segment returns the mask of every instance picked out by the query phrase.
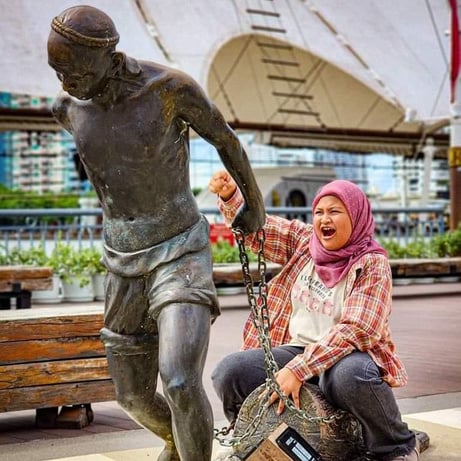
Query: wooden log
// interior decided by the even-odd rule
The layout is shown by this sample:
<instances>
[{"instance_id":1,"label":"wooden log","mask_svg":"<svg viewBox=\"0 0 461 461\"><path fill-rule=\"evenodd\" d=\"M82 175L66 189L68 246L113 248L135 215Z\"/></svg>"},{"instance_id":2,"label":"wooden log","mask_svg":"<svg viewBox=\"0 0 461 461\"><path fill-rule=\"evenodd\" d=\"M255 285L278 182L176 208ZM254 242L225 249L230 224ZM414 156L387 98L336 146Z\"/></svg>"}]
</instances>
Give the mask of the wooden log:
<instances>
[{"instance_id":1,"label":"wooden log","mask_svg":"<svg viewBox=\"0 0 461 461\"><path fill-rule=\"evenodd\" d=\"M75 405L85 403L115 400L115 389L112 380L107 379L93 382L80 382L54 385L44 386L36 386L25 388L0 390L0 412L15 411L27 409L37 409L42 408L57 407L65 405Z\"/></svg>"},{"instance_id":2,"label":"wooden log","mask_svg":"<svg viewBox=\"0 0 461 461\"><path fill-rule=\"evenodd\" d=\"M242 269L240 263L233 263L231 264L215 264L213 267L213 278L216 285L226 284L229 285L242 284L243 282ZM267 281L279 273L282 267L280 265L272 263L266 263L266 269ZM250 265L250 273L254 281L258 281L260 277L257 263L252 262Z\"/></svg>"},{"instance_id":3,"label":"wooden log","mask_svg":"<svg viewBox=\"0 0 461 461\"><path fill-rule=\"evenodd\" d=\"M461 257L452 257L448 258L413 258L391 259L390 264L393 276L394 278L407 277L417 277L461 275ZM213 278L216 285L234 285L243 283L241 264L237 263L231 263L229 264L215 264L213 268ZM272 263L267 263L267 281L281 272L282 266ZM257 268L257 263L252 262L250 265L250 273L255 281L259 280L259 274Z\"/></svg>"},{"instance_id":4,"label":"wooden log","mask_svg":"<svg viewBox=\"0 0 461 461\"><path fill-rule=\"evenodd\" d=\"M68 383L86 381L94 381L108 379L110 378L106 357L100 358L68 360L61 360L45 362L18 364L0 366L0 390L22 388L45 385Z\"/></svg>"},{"instance_id":5,"label":"wooden log","mask_svg":"<svg viewBox=\"0 0 461 461\"><path fill-rule=\"evenodd\" d=\"M59 338L48 340L15 341L9 342L0 342L0 365L20 363L27 363L47 361L60 359L102 357L105 356L105 348L98 335L94 337Z\"/></svg>"},{"instance_id":6,"label":"wooden log","mask_svg":"<svg viewBox=\"0 0 461 461\"><path fill-rule=\"evenodd\" d=\"M49 267L27 266L0 266L0 291L12 291L14 284L20 284L21 289L30 291L43 290L47 290L52 288L53 284L52 278L53 274L53 270Z\"/></svg>"},{"instance_id":7,"label":"wooden log","mask_svg":"<svg viewBox=\"0 0 461 461\"><path fill-rule=\"evenodd\" d=\"M31 279L29 280L25 279L21 281L10 281L0 280L0 292L8 292L13 291L14 284L20 283L20 288L24 290L33 291L50 290L53 286L53 282L51 277L46 279Z\"/></svg>"},{"instance_id":8,"label":"wooden log","mask_svg":"<svg viewBox=\"0 0 461 461\"><path fill-rule=\"evenodd\" d=\"M45 278L52 277L54 271L49 267L27 266L0 266L0 280L19 281L23 279L41 279Z\"/></svg>"},{"instance_id":9,"label":"wooden log","mask_svg":"<svg viewBox=\"0 0 461 461\"><path fill-rule=\"evenodd\" d=\"M13 341L22 341L38 339L69 338L92 336L99 332L103 325L103 319L102 308L97 310L100 312L89 311L89 313L79 312L75 313L69 307L67 313L60 311L55 308L50 308L54 310L55 314L53 315L50 309L41 311L39 308L35 312L29 311L26 313L18 311L4 311L0 320L0 342Z\"/></svg>"},{"instance_id":10,"label":"wooden log","mask_svg":"<svg viewBox=\"0 0 461 461\"><path fill-rule=\"evenodd\" d=\"M423 277L434 276L432 277L442 276L461 275L461 257L453 257L451 258L441 258L421 259L417 258L399 259L394 259L390 261L393 277Z\"/></svg>"}]
</instances>

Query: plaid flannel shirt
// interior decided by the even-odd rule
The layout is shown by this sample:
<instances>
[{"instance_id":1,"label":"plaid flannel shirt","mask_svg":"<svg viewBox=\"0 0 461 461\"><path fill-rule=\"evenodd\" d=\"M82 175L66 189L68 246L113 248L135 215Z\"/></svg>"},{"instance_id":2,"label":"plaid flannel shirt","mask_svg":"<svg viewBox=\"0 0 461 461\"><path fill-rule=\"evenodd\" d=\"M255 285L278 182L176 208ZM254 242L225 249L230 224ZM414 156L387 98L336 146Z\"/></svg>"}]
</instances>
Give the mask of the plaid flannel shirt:
<instances>
[{"instance_id":1,"label":"plaid flannel shirt","mask_svg":"<svg viewBox=\"0 0 461 461\"><path fill-rule=\"evenodd\" d=\"M391 339L389 325L392 302L392 280L389 262L385 256L374 253L367 253L351 267L346 280L346 295L340 319L318 342L306 346L303 354L298 355L286 365L301 381L305 381L324 372L345 356L356 350L368 353L379 367L383 379L391 386L404 386L407 381L407 375L403 365L395 353L395 347ZM291 314L291 290L296 279L311 257L309 249L309 241L313 231L313 226L297 220L288 220L280 217L267 215L265 226L265 258L269 261L283 265L282 271L268 283L267 305L270 319L270 336L272 347L290 343L289 325ZM226 203L218 198L218 206L229 226L243 203L243 198L238 188L236 192ZM258 334L251 319L252 312L244 327L242 349L259 348ZM245 244L252 250L257 251L259 244L254 235L246 236Z\"/></svg>"}]
</instances>

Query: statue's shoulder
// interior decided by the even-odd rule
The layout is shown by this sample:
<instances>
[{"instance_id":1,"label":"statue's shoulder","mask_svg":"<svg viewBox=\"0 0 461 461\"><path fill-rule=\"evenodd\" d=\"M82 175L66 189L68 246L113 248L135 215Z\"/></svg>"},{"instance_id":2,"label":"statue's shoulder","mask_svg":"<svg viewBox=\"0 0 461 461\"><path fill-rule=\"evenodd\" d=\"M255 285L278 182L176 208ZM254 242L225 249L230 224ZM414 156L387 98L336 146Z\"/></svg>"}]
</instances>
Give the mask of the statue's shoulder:
<instances>
[{"instance_id":1,"label":"statue's shoulder","mask_svg":"<svg viewBox=\"0 0 461 461\"><path fill-rule=\"evenodd\" d=\"M65 128L70 131L69 111L71 106L74 104L74 99L67 93L62 91L56 97L52 106L52 113L58 122Z\"/></svg>"},{"instance_id":2,"label":"statue's shoulder","mask_svg":"<svg viewBox=\"0 0 461 461\"><path fill-rule=\"evenodd\" d=\"M194 81L192 77L181 70L156 63L146 62L141 61L140 64L144 72L148 77L148 84L154 86L160 85L166 87L164 88L170 91L174 91L178 89L184 90L185 87L196 87L198 84Z\"/></svg>"}]
</instances>

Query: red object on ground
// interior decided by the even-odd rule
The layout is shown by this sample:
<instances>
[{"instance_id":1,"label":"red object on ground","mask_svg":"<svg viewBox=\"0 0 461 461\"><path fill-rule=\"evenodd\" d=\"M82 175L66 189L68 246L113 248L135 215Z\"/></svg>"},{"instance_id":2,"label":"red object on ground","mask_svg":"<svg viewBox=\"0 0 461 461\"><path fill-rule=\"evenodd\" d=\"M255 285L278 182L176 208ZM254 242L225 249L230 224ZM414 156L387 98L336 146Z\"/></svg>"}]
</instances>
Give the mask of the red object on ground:
<instances>
[{"instance_id":1,"label":"red object on ground","mask_svg":"<svg viewBox=\"0 0 461 461\"><path fill-rule=\"evenodd\" d=\"M225 223L211 223L210 226L210 243L216 243L222 240L228 241L233 246L236 244L234 235L231 229L227 227Z\"/></svg>"}]
</instances>

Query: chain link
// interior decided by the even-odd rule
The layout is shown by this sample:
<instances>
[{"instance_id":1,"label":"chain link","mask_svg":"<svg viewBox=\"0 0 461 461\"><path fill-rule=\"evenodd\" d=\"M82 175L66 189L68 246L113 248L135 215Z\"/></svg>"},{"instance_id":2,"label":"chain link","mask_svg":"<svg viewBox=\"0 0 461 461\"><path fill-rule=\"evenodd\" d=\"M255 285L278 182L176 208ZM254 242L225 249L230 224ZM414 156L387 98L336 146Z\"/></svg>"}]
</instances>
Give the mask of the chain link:
<instances>
[{"instance_id":1,"label":"chain link","mask_svg":"<svg viewBox=\"0 0 461 461\"><path fill-rule=\"evenodd\" d=\"M346 412L338 409L333 415L326 417L314 416L296 407L291 399L282 392L276 380L275 375L279 369L273 355L270 338L270 320L267 302L267 286L266 279L267 267L264 254L265 234L262 228L256 233L259 245L258 252L258 272L259 276L258 293L255 294L254 283L251 273L249 260L245 246L244 232L238 228L233 230L239 250L239 257L242 269L243 281L252 314L252 322L258 334L258 339L261 347L264 352L266 372L267 376L265 383L265 401L261 401L257 414L249 424L244 433L237 437L225 438L233 429L233 425L215 432L215 437L222 446L232 446L236 445L253 434L261 422L264 414L268 408L270 395L275 391L287 408L312 423L320 423L329 424L344 417Z\"/></svg>"}]
</instances>

